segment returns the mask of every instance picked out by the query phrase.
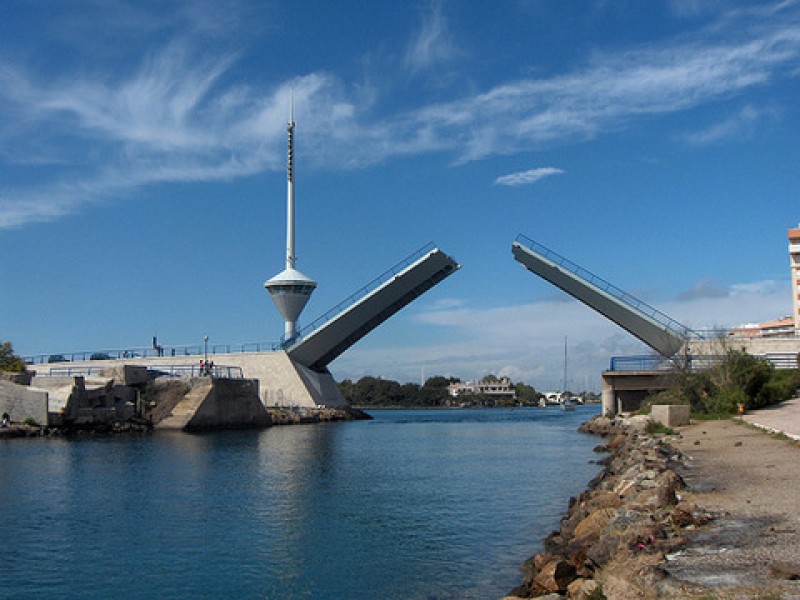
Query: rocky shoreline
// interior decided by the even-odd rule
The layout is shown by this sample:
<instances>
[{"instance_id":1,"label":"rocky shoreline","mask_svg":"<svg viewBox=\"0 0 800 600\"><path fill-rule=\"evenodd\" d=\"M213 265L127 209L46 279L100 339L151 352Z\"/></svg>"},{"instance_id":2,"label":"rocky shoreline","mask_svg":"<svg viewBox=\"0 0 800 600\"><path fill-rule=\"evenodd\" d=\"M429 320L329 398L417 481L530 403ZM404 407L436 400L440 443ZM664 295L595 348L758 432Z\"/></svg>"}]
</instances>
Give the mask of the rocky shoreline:
<instances>
[{"instance_id":1,"label":"rocky shoreline","mask_svg":"<svg viewBox=\"0 0 800 600\"><path fill-rule=\"evenodd\" d=\"M588 490L570 499L568 513L562 518L560 529L551 533L544 541L544 550L522 563L523 583L509 592L507 598L656 598L681 596L681 584L670 578L665 567L668 554L676 552L687 543L687 533L710 522L714 516L681 498L685 484L679 472L686 458L662 437L655 437L644 432L650 417L639 417L613 420L599 415L581 426L580 431L604 437L605 443L594 450L609 454L599 462L605 467L588 485Z\"/></svg>"}]
</instances>

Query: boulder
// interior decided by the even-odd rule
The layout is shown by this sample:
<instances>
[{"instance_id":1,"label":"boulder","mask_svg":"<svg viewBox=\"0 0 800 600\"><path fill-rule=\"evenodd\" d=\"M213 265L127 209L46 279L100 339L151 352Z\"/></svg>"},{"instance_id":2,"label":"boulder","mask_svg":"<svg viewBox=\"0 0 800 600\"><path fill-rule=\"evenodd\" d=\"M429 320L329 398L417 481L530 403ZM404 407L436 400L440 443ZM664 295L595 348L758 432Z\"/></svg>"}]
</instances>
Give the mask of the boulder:
<instances>
[{"instance_id":1,"label":"boulder","mask_svg":"<svg viewBox=\"0 0 800 600\"><path fill-rule=\"evenodd\" d=\"M576 526L573 535L576 540L587 539L597 539L601 533L607 526L615 511L611 508L604 508L593 511Z\"/></svg>"},{"instance_id":2,"label":"boulder","mask_svg":"<svg viewBox=\"0 0 800 600\"><path fill-rule=\"evenodd\" d=\"M603 593L608 600L634 600L645 597L642 591L636 586L628 580L616 575L608 575L603 583Z\"/></svg>"},{"instance_id":3,"label":"boulder","mask_svg":"<svg viewBox=\"0 0 800 600\"><path fill-rule=\"evenodd\" d=\"M556 559L547 563L535 577L533 583L538 588L547 592L565 592L568 586L576 577L576 569L574 565L562 559Z\"/></svg>"},{"instance_id":4,"label":"boulder","mask_svg":"<svg viewBox=\"0 0 800 600\"><path fill-rule=\"evenodd\" d=\"M650 415L637 415L624 419L623 424L627 430L637 432L643 432L647 426L651 421Z\"/></svg>"},{"instance_id":5,"label":"boulder","mask_svg":"<svg viewBox=\"0 0 800 600\"><path fill-rule=\"evenodd\" d=\"M579 578L572 582L567 589L567 598L578 600L584 600L601 587L595 580Z\"/></svg>"}]
</instances>

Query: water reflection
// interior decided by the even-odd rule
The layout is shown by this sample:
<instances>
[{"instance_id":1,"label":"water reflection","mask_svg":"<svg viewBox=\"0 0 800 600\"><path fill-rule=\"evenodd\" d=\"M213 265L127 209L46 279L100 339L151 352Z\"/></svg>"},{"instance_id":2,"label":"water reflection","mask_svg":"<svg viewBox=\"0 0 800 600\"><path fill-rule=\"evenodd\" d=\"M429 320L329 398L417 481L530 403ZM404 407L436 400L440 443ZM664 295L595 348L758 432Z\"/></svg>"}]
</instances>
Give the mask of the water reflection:
<instances>
[{"instance_id":1,"label":"water reflection","mask_svg":"<svg viewBox=\"0 0 800 600\"><path fill-rule=\"evenodd\" d=\"M0 444L0 526L8 543L0 545L0 561L8 574L0 580L0 597L58 596L65 598L106 598L111 590L124 590L128 597L152 597L433 598L498 597L518 581L517 566L557 522L569 495L577 492L597 469L588 463L595 440L575 434L575 427L589 415L543 411L383 411L371 422L276 427L266 430L187 435L182 433L80 440L36 440Z\"/></svg>"}]
</instances>

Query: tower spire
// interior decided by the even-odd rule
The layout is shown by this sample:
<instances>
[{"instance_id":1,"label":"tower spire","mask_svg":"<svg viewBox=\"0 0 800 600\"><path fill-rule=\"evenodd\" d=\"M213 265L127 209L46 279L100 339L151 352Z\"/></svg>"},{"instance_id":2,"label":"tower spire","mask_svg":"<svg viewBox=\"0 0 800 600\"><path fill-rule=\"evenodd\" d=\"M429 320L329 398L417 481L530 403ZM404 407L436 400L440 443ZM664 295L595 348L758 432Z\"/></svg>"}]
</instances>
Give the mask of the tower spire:
<instances>
[{"instance_id":1,"label":"tower spire","mask_svg":"<svg viewBox=\"0 0 800 600\"><path fill-rule=\"evenodd\" d=\"M290 93L290 114L287 129L287 235L286 258L286 269L293 269L295 266L295 250L294 246L295 242L294 205L294 132L295 124L293 114L293 87Z\"/></svg>"}]
</instances>

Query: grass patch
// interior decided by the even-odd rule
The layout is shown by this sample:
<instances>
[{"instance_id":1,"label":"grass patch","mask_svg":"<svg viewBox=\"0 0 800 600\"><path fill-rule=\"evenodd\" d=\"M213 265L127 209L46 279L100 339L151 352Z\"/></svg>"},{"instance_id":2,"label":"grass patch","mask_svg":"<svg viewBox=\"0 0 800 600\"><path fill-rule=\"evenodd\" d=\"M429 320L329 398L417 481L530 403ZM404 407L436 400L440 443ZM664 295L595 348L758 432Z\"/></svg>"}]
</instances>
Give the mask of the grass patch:
<instances>
[{"instance_id":1,"label":"grass patch","mask_svg":"<svg viewBox=\"0 0 800 600\"><path fill-rule=\"evenodd\" d=\"M658 421L650 420L645 427L645 432L650 435L674 435L676 432L671 428L666 426L662 423Z\"/></svg>"},{"instance_id":2,"label":"grass patch","mask_svg":"<svg viewBox=\"0 0 800 600\"><path fill-rule=\"evenodd\" d=\"M732 418L733 415L727 412L694 413L694 411L691 415L692 419L699 421L713 421L726 420Z\"/></svg>"}]
</instances>

